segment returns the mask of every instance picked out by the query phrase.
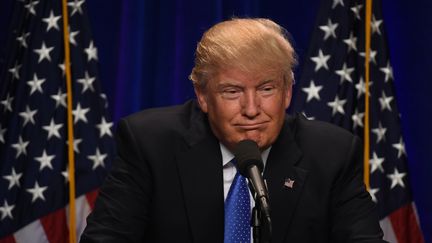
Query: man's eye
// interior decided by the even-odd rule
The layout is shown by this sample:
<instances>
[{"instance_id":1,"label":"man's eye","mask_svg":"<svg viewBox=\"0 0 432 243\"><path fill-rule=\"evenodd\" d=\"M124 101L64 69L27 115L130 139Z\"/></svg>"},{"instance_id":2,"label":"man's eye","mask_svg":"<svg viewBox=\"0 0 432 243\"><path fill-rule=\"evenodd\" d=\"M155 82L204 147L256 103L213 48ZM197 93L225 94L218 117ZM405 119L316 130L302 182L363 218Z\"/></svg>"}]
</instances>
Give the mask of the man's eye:
<instances>
[{"instance_id":1,"label":"man's eye","mask_svg":"<svg viewBox=\"0 0 432 243\"><path fill-rule=\"evenodd\" d=\"M239 92L236 90L225 90L224 92L229 94L233 94Z\"/></svg>"},{"instance_id":2,"label":"man's eye","mask_svg":"<svg viewBox=\"0 0 432 243\"><path fill-rule=\"evenodd\" d=\"M261 94L268 95L272 94L276 91L276 87L274 86L265 86L263 87L259 90Z\"/></svg>"},{"instance_id":3,"label":"man's eye","mask_svg":"<svg viewBox=\"0 0 432 243\"><path fill-rule=\"evenodd\" d=\"M239 97L241 92L239 91L241 90L233 89L226 89L222 91L222 96L225 98L232 99L237 98Z\"/></svg>"}]
</instances>

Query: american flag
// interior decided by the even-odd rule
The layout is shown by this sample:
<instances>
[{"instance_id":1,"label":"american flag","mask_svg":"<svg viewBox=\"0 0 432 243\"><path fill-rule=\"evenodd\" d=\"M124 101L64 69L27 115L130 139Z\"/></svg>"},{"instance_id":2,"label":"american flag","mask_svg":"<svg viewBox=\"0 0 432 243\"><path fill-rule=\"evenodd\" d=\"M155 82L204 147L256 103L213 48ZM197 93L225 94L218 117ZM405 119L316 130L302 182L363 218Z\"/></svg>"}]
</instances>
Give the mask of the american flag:
<instances>
[{"instance_id":1,"label":"american flag","mask_svg":"<svg viewBox=\"0 0 432 243\"><path fill-rule=\"evenodd\" d=\"M365 102L365 1L352 0L323 1L318 17L317 23L308 53L305 59L297 92L292 107L292 111L301 112L308 118L326 121L345 128L362 137L364 132ZM407 164L407 156L401 131L400 115L398 109L393 84L393 70L390 62L381 10L380 1L373 1L371 25L370 74L369 88L370 92L370 155L369 159L370 169L370 194L378 209L380 217L380 223L385 235L385 239L391 242L424 242L411 193L410 188Z\"/></svg>"},{"instance_id":2,"label":"american flag","mask_svg":"<svg viewBox=\"0 0 432 243\"><path fill-rule=\"evenodd\" d=\"M0 94L0 242L68 242L69 182L67 168L68 163L67 148L67 101L64 58L62 1L54 0L19 0L14 3L7 53L0 68L1 81ZM106 111L107 105L106 97L101 91L97 70L98 60L97 50L91 35L84 0L68 0L68 6L71 59L74 139L76 191L76 234L80 235L85 226L85 218L92 208L98 189L110 166L114 148L112 136L112 124Z\"/></svg>"}]
</instances>

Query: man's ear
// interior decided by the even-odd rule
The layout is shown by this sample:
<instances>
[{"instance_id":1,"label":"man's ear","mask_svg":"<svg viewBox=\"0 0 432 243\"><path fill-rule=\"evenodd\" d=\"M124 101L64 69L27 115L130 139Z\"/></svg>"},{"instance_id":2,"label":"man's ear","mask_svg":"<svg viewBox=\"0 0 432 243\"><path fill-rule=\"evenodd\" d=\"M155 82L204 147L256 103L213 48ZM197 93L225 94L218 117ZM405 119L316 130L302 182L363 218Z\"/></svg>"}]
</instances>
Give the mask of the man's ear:
<instances>
[{"instance_id":1,"label":"man's ear","mask_svg":"<svg viewBox=\"0 0 432 243\"><path fill-rule=\"evenodd\" d=\"M203 89L204 88L199 87L195 85L194 88L195 93L200 107L203 112L206 113L208 112L207 98L206 93Z\"/></svg>"}]
</instances>

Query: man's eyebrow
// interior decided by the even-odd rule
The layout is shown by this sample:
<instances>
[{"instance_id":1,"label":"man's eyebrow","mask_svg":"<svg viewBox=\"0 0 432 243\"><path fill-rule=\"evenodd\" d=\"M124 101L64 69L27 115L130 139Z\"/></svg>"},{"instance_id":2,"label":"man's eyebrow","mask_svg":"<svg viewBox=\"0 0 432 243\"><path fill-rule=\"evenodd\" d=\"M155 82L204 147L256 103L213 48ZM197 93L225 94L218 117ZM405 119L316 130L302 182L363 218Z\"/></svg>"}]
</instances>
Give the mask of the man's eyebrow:
<instances>
[{"instance_id":1,"label":"man's eyebrow","mask_svg":"<svg viewBox=\"0 0 432 243\"><path fill-rule=\"evenodd\" d=\"M224 80L220 82L217 86L218 87L241 87L241 85L242 83L237 81L231 80Z\"/></svg>"},{"instance_id":2,"label":"man's eyebrow","mask_svg":"<svg viewBox=\"0 0 432 243\"><path fill-rule=\"evenodd\" d=\"M265 79L258 84L258 87L272 83L275 83L276 81L276 79L272 78L268 79Z\"/></svg>"}]
</instances>

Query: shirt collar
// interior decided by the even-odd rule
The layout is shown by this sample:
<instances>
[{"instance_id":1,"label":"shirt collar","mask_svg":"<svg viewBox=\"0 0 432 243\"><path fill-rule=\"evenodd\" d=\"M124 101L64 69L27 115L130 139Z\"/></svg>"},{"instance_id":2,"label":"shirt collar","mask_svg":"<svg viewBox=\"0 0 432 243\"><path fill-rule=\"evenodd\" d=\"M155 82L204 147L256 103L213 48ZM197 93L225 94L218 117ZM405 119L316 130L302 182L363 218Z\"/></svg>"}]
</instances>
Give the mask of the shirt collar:
<instances>
[{"instance_id":1,"label":"shirt collar","mask_svg":"<svg viewBox=\"0 0 432 243\"><path fill-rule=\"evenodd\" d=\"M233 153L229 150L221 143L219 143L222 156L222 165L225 166L235 157ZM261 153L261 156L264 166L265 167L268 156L271 149L271 146L265 150Z\"/></svg>"}]
</instances>

